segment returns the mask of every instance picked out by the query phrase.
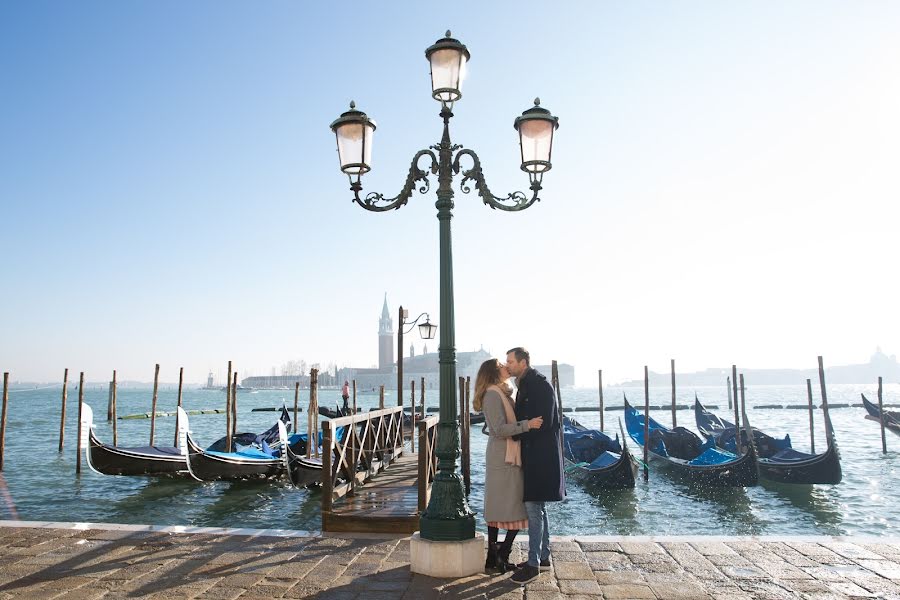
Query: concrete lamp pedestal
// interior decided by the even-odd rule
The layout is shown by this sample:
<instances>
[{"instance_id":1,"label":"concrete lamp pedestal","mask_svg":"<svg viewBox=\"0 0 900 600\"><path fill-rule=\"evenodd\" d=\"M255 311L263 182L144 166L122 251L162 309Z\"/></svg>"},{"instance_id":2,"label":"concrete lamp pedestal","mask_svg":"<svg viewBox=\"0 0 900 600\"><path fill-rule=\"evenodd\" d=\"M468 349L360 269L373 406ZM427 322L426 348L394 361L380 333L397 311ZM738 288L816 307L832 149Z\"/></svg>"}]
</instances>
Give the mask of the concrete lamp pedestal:
<instances>
[{"instance_id":1,"label":"concrete lamp pedestal","mask_svg":"<svg viewBox=\"0 0 900 600\"><path fill-rule=\"evenodd\" d=\"M415 532L410 540L410 567L412 572L436 578L460 578L480 573L484 570L485 552L485 543L484 534L476 533L474 538L462 541L432 541L420 538L420 532Z\"/></svg>"}]
</instances>

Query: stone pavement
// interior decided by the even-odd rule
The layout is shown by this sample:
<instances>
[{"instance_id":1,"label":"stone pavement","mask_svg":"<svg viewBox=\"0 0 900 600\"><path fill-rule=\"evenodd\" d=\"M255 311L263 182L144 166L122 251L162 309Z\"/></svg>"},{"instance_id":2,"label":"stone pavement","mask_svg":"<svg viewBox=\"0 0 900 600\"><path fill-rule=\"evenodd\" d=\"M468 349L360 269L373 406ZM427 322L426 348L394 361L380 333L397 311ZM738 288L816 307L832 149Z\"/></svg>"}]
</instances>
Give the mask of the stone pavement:
<instances>
[{"instance_id":1,"label":"stone pavement","mask_svg":"<svg viewBox=\"0 0 900 600\"><path fill-rule=\"evenodd\" d=\"M647 599L852 598L900 598L900 541L871 538L730 538L708 537L684 538L606 537L554 538L552 545L553 569L522 589L510 581L508 576L476 576L455 580L438 580L409 573L409 538L324 537L300 532L195 529L201 533L173 533L187 528L2 522L0 526L0 598L59 599L107 599L147 597L163 599L304 598L380 600L390 598L497 598L520 600L581 599L588 598Z\"/></svg>"}]
</instances>

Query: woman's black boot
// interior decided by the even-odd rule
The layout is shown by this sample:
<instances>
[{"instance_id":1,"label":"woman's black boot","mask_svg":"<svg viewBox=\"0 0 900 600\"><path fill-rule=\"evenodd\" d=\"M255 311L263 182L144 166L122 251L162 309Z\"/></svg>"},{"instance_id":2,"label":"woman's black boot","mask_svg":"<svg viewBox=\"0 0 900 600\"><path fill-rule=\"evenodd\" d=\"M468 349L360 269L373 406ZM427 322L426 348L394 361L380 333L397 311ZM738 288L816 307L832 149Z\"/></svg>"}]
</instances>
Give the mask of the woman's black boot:
<instances>
[{"instance_id":1,"label":"woman's black boot","mask_svg":"<svg viewBox=\"0 0 900 600\"><path fill-rule=\"evenodd\" d=\"M485 562L485 571L497 570L498 566L498 544L494 543L489 543L488 545L486 561Z\"/></svg>"},{"instance_id":2,"label":"woman's black boot","mask_svg":"<svg viewBox=\"0 0 900 600\"><path fill-rule=\"evenodd\" d=\"M506 542L500 544L497 555L497 569L502 574L515 569L515 565L509 563L509 559L512 549L512 544L507 545Z\"/></svg>"}]
</instances>

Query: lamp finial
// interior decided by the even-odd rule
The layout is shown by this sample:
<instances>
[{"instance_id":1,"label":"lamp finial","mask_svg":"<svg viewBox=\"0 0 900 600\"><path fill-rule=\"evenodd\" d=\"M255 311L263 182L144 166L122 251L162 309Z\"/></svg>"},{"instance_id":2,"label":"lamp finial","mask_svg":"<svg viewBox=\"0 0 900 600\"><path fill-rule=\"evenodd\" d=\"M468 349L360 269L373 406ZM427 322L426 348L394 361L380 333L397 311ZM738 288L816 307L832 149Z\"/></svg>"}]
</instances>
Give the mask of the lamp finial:
<instances>
[{"instance_id":1,"label":"lamp finial","mask_svg":"<svg viewBox=\"0 0 900 600\"><path fill-rule=\"evenodd\" d=\"M538 97L536 97L534 101L535 106L539 106L540 104L540 98Z\"/></svg>"},{"instance_id":2,"label":"lamp finial","mask_svg":"<svg viewBox=\"0 0 900 600\"><path fill-rule=\"evenodd\" d=\"M350 103L350 109L355 109L356 107L355 101L351 100Z\"/></svg>"},{"instance_id":3,"label":"lamp finial","mask_svg":"<svg viewBox=\"0 0 900 600\"><path fill-rule=\"evenodd\" d=\"M450 38L452 35L450 30L448 29L446 32L445 37Z\"/></svg>"}]
</instances>

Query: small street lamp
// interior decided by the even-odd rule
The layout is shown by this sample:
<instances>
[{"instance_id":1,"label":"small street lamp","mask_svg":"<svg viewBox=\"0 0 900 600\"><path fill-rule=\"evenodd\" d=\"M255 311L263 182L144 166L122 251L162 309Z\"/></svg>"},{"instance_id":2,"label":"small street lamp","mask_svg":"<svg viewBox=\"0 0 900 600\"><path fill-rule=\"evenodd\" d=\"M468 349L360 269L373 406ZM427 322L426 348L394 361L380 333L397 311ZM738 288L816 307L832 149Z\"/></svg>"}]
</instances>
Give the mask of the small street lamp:
<instances>
[{"instance_id":1,"label":"small street lamp","mask_svg":"<svg viewBox=\"0 0 900 600\"><path fill-rule=\"evenodd\" d=\"M456 396L456 361L451 240L451 224L454 192L451 186L453 177L461 174L460 191L469 194L473 185L483 202L495 210L518 211L526 209L538 201L543 175L551 169L551 151L558 119L540 105L539 100L514 121L521 148L521 169L528 173L531 193L530 197L518 190L503 197L494 195L485 181L479 158L475 152L451 142L449 128L454 103L462 98L461 90L470 56L468 49L447 30L446 36L427 48L425 55L431 66L432 97L441 103L440 117L443 121L443 133L439 143L418 151L414 156L404 185L395 197L373 192L362 196L361 177L371 169L372 142L376 124L351 101L350 109L330 124L336 136L341 171L348 176L354 202L369 211L382 212L397 209L406 204L416 189L423 194L430 190L429 174L437 176L437 216L439 224L440 270L440 320L442 326L439 344L440 419L436 452L439 461L429 504L420 519L420 538L432 541L465 541L475 537L475 520L467 502L456 466L460 451ZM418 163L427 156L426 169L421 169ZM468 161L469 169L462 166L463 160Z\"/></svg>"},{"instance_id":2,"label":"small street lamp","mask_svg":"<svg viewBox=\"0 0 900 600\"><path fill-rule=\"evenodd\" d=\"M428 313L422 313L416 319L411 322L407 321L408 315L408 311L401 306L399 307L398 348L398 358L397 365L398 369L397 392L397 406L403 406L403 358L404 354L403 337L405 333L409 333L424 316L426 320L418 325L420 337L427 340L433 339L438 326L431 323ZM408 330L404 331L405 324L410 326ZM415 436L415 431L411 433Z\"/></svg>"}]
</instances>

